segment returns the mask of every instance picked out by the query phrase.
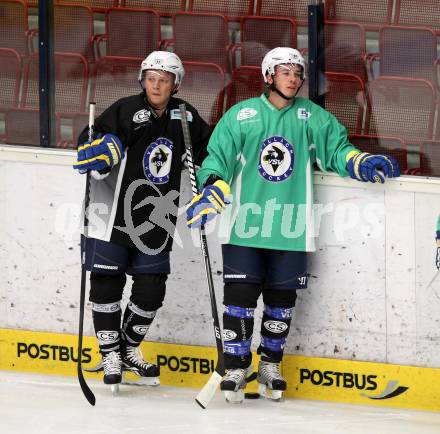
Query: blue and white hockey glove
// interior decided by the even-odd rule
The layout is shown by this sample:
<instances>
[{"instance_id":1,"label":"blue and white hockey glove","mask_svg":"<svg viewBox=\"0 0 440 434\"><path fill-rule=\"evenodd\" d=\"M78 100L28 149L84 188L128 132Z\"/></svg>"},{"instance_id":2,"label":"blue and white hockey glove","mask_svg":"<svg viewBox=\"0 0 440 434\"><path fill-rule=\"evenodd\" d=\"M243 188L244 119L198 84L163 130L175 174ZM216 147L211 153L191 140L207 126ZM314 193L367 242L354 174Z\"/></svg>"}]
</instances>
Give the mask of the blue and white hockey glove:
<instances>
[{"instance_id":1,"label":"blue and white hockey glove","mask_svg":"<svg viewBox=\"0 0 440 434\"><path fill-rule=\"evenodd\" d=\"M118 137L112 134L107 134L102 137L93 141L92 143L84 143L78 147L77 161L73 167L81 173L85 173L94 170L98 171L106 169L110 169L119 163L124 156L124 149Z\"/></svg>"},{"instance_id":2,"label":"blue and white hockey glove","mask_svg":"<svg viewBox=\"0 0 440 434\"><path fill-rule=\"evenodd\" d=\"M207 185L199 195L195 196L189 204L186 210L188 227L192 228L196 228L206 224L209 221L213 219L216 215L221 213L229 202L224 199L230 192L230 187L224 180L218 180L212 185Z\"/></svg>"},{"instance_id":3,"label":"blue and white hockey glove","mask_svg":"<svg viewBox=\"0 0 440 434\"><path fill-rule=\"evenodd\" d=\"M378 155L367 153L360 153L356 151L352 151L347 154L347 168L351 177L352 178L362 182L383 183L385 182L384 176L389 178L400 176L400 169L397 161L394 157L387 155Z\"/></svg>"}]
</instances>

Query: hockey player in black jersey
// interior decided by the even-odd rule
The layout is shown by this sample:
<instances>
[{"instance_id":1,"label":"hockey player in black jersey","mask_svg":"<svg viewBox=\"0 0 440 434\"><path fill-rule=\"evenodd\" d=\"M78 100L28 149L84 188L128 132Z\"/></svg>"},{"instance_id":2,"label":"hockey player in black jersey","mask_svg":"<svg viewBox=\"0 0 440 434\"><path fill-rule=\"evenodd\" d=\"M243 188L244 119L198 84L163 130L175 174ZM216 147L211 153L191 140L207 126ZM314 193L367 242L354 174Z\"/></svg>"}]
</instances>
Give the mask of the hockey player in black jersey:
<instances>
[{"instance_id":1,"label":"hockey player in black jersey","mask_svg":"<svg viewBox=\"0 0 440 434\"><path fill-rule=\"evenodd\" d=\"M167 277L170 271L169 257L176 223L183 155L185 150L178 106L184 101L174 97L184 76L184 67L176 54L163 51L154 51L142 62L138 79L143 89L141 93L118 100L96 119L94 129L96 140L87 144L87 128L79 137L78 160L74 166L81 174L91 171L89 222L86 256L86 264L90 274L90 300L92 304L94 326L100 349L105 383L115 385L121 382L123 369L132 371L140 376L145 384L159 385L159 368L142 357L139 347L164 300ZM211 130L194 107L187 103L187 113L196 159L202 159ZM121 311L121 301L127 274L132 278L131 297L123 315Z\"/></svg>"}]
</instances>

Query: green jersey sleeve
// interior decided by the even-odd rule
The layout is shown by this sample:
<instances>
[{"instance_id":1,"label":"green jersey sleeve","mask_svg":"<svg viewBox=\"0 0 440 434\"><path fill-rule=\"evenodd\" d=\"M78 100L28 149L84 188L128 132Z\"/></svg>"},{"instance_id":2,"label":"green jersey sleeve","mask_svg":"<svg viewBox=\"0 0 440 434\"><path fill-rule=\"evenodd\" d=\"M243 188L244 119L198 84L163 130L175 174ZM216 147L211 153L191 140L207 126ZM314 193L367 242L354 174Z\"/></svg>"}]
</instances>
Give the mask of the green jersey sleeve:
<instances>
[{"instance_id":1,"label":"green jersey sleeve","mask_svg":"<svg viewBox=\"0 0 440 434\"><path fill-rule=\"evenodd\" d=\"M342 176L348 176L346 157L350 151L359 151L354 146L349 143L346 129L333 115L319 107L315 106L317 112L315 117L310 119L309 126L309 133L312 138L312 142L316 148L316 161L320 170L335 172Z\"/></svg>"}]
</instances>

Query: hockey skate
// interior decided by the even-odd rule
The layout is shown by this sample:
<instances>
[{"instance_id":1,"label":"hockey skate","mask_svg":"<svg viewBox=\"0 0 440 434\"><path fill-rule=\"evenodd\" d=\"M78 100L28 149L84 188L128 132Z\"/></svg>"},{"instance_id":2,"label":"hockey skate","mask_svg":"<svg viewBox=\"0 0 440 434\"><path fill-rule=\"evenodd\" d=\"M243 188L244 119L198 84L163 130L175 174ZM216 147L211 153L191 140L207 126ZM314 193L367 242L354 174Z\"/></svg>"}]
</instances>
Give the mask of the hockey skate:
<instances>
[{"instance_id":1,"label":"hockey skate","mask_svg":"<svg viewBox=\"0 0 440 434\"><path fill-rule=\"evenodd\" d=\"M244 390L248 382L249 382L255 379L255 375L252 372L252 365L247 368L243 369L238 368L236 369L229 369L220 384L220 389L224 392L226 401L235 404L239 404L243 402L245 397Z\"/></svg>"},{"instance_id":2,"label":"hockey skate","mask_svg":"<svg viewBox=\"0 0 440 434\"><path fill-rule=\"evenodd\" d=\"M149 362L144 360L142 353L139 347L127 345L123 347L122 354L123 370L132 372L138 376L140 380L134 381L124 378L124 383L141 385L154 386L160 385L160 378L159 380L160 371L159 367Z\"/></svg>"},{"instance_id":3,"label":"hockey skate","mask_svg":"<svg viewBox=\"0 0 440 434\"><path fill-rule=\"evenodd\" d=\"M113 351L104 355L103 354L102 365L104 373L104 383L111 386L111 390L113 394L117 394L119 390L119 385L122 379L122 362L120 353L117 351Z\"/></svg>"},{"instance_id":4,"label":"hockey skate","mask_svg":"<svg viewBox=\"0 0 440 434\"><path fill-rule=\"evenodd\" d=\"M259 392L261 396L271 399L275 401L280 401L282 397L283 391L286 390L287 385L285 381L280 372L280 364L278 363L264 361L260 360L258 372L257 377L257 381L259 384Z\"/></svg>"}]
</instances>

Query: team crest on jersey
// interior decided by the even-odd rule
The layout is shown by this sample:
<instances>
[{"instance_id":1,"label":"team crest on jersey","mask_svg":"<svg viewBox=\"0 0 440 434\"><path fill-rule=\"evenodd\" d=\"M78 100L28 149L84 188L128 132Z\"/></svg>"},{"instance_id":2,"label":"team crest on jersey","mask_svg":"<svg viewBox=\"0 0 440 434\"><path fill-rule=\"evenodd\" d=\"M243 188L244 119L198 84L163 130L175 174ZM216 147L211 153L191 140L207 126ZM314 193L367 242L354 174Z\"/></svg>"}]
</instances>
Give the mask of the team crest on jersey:
<instances>
[{"instance_id":1,"label":"team crest on jersey","mask_svg":"<svg viewBox=\"0 0 440 434\"><path fill-rule=\"evenodd\" d=\"M149 110L143 109L136 112L133 117L133 122L137 123L141 123L148 122L150 118L151 114L151 113Z\"/></svg>"},{"instance_id":2,"label":"team crest on jersey","mask_svg":"<svg viewBox=\"0 0 440 434\"><path fill-rule=\"evenodd\" d=\"M173 142L166 138L160 137L148 147L143 158L143 166L145 177L155 184L163 184L168 182L172 159Z\"/></svg>"},{"instance_id":3,"label":"team crest on jersey","mask_svg":"<svg viewBox=\"0 0 440 434\"><path fill-rule=\"evenodd\" d=\"M273 136L264 140L261 149L258 168L260 175L264 177L267 180L273 182L279 182L288 178L292 173L294 165L294 155L293 146L284 138L280 136Z\"/></svg>"}]
</instances>

